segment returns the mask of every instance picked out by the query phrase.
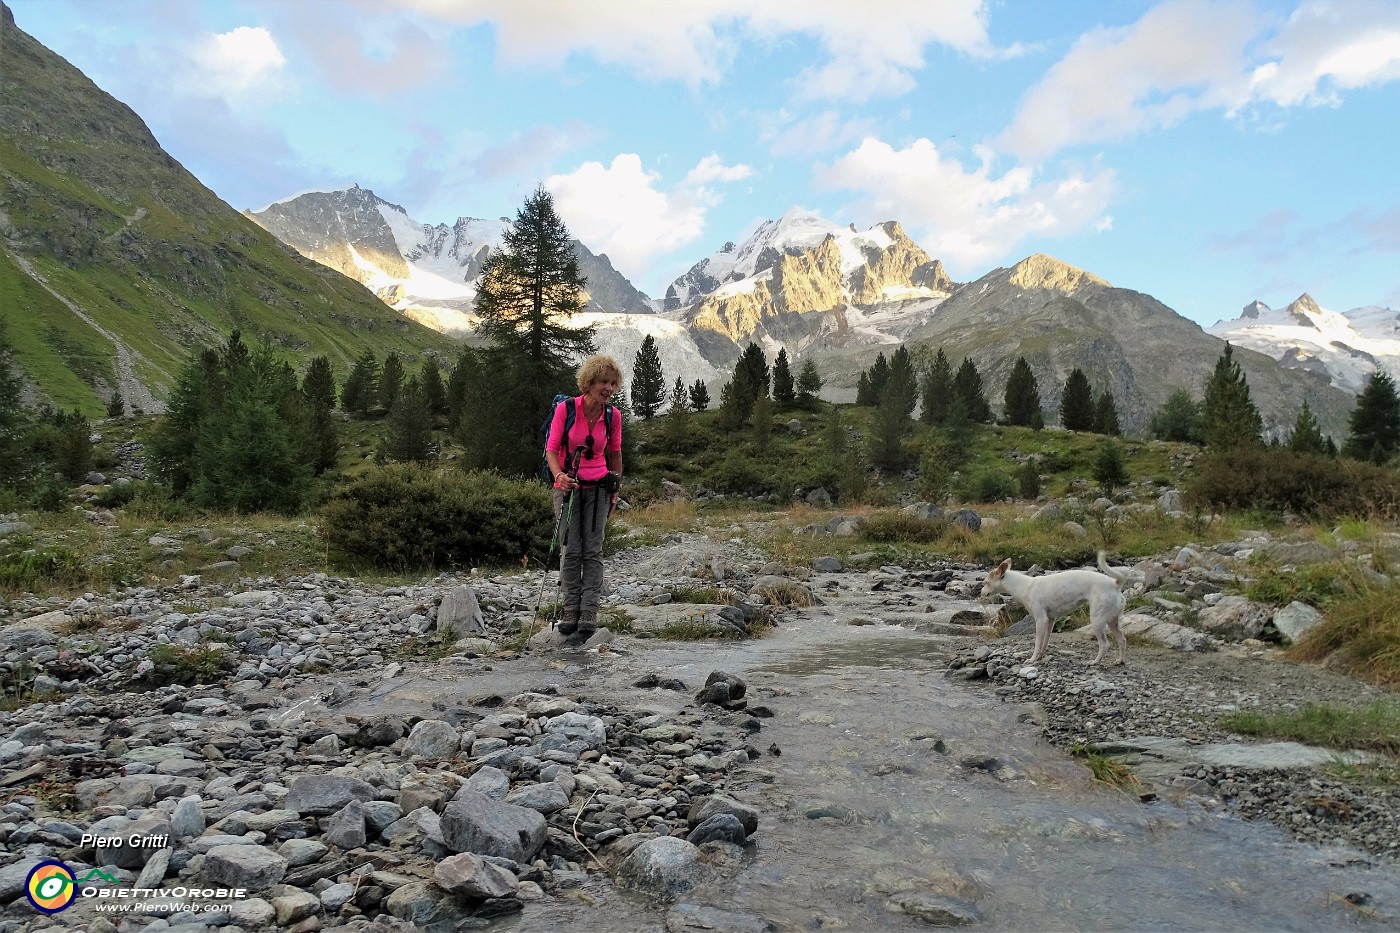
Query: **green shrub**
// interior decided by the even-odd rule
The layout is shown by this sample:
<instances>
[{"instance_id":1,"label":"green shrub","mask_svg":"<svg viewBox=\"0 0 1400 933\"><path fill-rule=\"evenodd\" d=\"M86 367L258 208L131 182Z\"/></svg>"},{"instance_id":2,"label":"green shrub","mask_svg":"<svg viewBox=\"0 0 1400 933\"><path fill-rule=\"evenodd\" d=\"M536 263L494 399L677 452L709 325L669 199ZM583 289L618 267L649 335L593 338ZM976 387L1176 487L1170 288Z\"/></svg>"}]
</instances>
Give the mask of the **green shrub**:
<instances>
[{"instance_id":1,"label":"green shrub","mask_svg":"<svg viewBox=\"0 0 1400 933\"><path fill-rule=\"evenodd\" d=\"M515 561L528 554L543 560L555 527L550 490L535 481L510 480L492 472L438 472L418 464L393 464L375 469L331 497L321 511L328 540L341 555L388 569L458 567Z\"/></svg>"},{"instance_id":2,"label":"green shrub","mask_svg":"<svg viewBox=\"0 0 1400 933\"><path fill-rule=\"evenodd\" d=\"M1016 495L1017 484L1005 473L998 470L980 469L971 472L962 480L960 496L965 500L972 502L995 502Z\"/></svg>"},{"instance_id":3,"label":"green shrub","mask_svg":"<svg viewBox=\"0 0 1400 933\"><path fill-rule=\"evenodd\" d=\"M58 547L53 549L14 551L0 554L0 590L16 592L39 592L53 587L73 584L82 581L86 576L82 561L75 553L65 548Z\"/></svg>"},{"instance_id":4,"label":"green shrub","mask_svg":"<svg viewBox=\"0 0 1400 933\"><path fill-rule=\"evenodd\" d=\"M702 483L712 489L729 494L742 495L760 495L778 491L779 481L776 469L763 469L750 457L735 449L731 449L721 461L702 475Z\"/></svg>"},{"instance_id":5,"label":"green shrub","mask_svg":"<svg viewBox=\"0 0 1400 933\"><path fill-rule=\"evenodd\" d=\"M1186 491L1191 504L1226 512L1258 508L1324 517L1376 514L1390 516L1400 510L1400 471L1349 459L1255 447L1241 447L1212 453L1203 459Z\"/></svg>"},{"instance_id":6,"label":"green shrub","mask_svg":"<svg viewBox=\"0 0 1400 933\"><path fill-rule=\"evenodd\" d=\"M131 502L137 495L143 484L135 482L130 482L106 487L95 498L95 504L103 508L116 508L124 506Z\"/></svg>"},{"instance_id":7,"label":"green shrub","mask_svg":"<svg viewBox=\"0 0 1400 933\"><path fill-rule=\"evenodd\" d=\"M1244 590L1244 595L1252 600L1282 606L1295 601L1300 601L1324 609L1331 601L1345 592L1344 568L1334 563L1301 566L1287 572L1271 567L1265 567Z\"/></svg>"},{"instance_id":8,"label":"green shrub","mask_svg":"<svg viewBox=\"0 0 1400 933\"><path fill-rule=\"evenodd\" d=\"M1041 492L1041 484L1038 464L1033 460L1026 460L1017 471L1017 478L1018 490L1021 498L1032 500L1038 498Z\"/></svg>"},{"instance_id":9,"label":"green shrub","mask_svg":"<svg viewBox=\"0 0 1400 933\"><path fill-rule=\"evenodd\" d=\"M899 542L932 543L938 541L950 526L946 518L925 518L900 512L880 512L870 513L861 529L861 536L868 540L882 542Z\"/></svg>"}]
</instances>

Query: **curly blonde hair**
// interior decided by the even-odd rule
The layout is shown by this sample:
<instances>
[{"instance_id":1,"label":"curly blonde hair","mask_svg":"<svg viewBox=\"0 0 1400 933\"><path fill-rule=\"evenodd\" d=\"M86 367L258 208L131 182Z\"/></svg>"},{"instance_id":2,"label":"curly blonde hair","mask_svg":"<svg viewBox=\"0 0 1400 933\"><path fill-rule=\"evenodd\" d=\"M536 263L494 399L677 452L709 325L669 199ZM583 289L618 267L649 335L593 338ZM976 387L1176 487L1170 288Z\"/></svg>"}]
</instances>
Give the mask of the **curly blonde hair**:
<instances>
[{"instance_id":1,"label":"curly blonde hair","mask_svg":"<svg viewBox=\"0 0 1400 933\"><path fill-rule=\"evenodd\" d=\"M585 360L577 372L577 382L580 393L584 394L593 383L601 381L610 376L615 377L620 391L622 385L623 377L619 366L611 357L604 355L595 355Z\"/></svg>"}]
</instances>

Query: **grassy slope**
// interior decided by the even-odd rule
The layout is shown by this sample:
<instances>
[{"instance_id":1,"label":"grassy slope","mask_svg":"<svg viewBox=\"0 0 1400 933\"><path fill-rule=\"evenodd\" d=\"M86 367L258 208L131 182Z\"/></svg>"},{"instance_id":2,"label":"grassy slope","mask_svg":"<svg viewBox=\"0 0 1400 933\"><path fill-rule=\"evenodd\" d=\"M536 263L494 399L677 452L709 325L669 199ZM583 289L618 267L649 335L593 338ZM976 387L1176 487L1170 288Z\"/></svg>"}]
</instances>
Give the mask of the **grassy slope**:
<instances>
[{"instance_id":1,"label":"grassy slope","mask_svg":"<svg viewBox=\"0 0 1400 933\"><path fill-rule=\"evenodd\" d=\"M135 114L94 86L80 73L6 22L0 40L6 60L0 85L0 207L10 224L6 246L26 257L49 284L139 353L137 375L158 393L173 382L188 357L238 327L250 342L261 340L286 349L296 359L326 354L343 377L353 359L368 349L382 357L392 348L411 361L429 352L452 356L457 342L399 316L354 281L300 257L216 197L163 151ZM21 368L46 399L98 413L111 393L114 354L110 343L31 281L7 259L0 263L0 282Z\"/></svg>"}]
</instances>

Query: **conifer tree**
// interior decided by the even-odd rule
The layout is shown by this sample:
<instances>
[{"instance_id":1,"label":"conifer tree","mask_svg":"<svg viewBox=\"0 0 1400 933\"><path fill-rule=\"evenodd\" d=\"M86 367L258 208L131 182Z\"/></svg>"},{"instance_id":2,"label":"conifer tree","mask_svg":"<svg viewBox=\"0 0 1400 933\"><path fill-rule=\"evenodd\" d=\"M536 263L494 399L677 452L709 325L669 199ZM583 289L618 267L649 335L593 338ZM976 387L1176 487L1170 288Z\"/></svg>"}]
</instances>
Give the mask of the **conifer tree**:
<instances>
[{"instance_id":1,"label":"conifer tree","mask_svg":"<svg viewBox=\"0 0 1400 933\"><path fill-rule=\"evenodd\" d=\"M661 407L665 399L665 381L660 358L654 337L646 334L634 360L631 387L632 409L644 420L649 420Z\"/></svg>"},{"instance_id":2,"label":"conifer tree","mask_svg":"<svg viewBox=\"0 0 1400 933\"><path fill-rule=\"evenodd\" d=\"M1296 420L1286 448L1295 453L1324 455L1328 453L1328 439L1323 436L1316 418L1305 400Z\"/></svg>"},{"instance_id":3,"label":"conifer tree","mask_svg":"<svg viewBox=\"0 0 1400 933\"><path fill-rule=\"evenodd\" d=\"M1121 436L1121 431L1114 397L1111 391L1105 390L1099 395L1095 405L1095 422L1094 429L1096 433L1109 436Z\"/></svg>"},{"instance_id":4,"label":"conifer tree","mask_svg":"<svg viewBox=\"0 0 1400 933\"><path fill-rule=\"evenodd\" d=\"M1369 376L1349 418L1349 435L1342 449L1343 453L1351 458L1382 464L1390 460L1400 448L1400 401L1393 378L1386 372L1378 370Z\"/></svg>"},{"instance_id":5,"label":"conifer tree","mask_svg":"<svg viewBox=\"0 0 1400 933\"><path fill-rule=\"evenodd\" d=\"M832 405L825 421L823 431L827 452L834 462L839 462L846 449L847 439L840 407L836 405Z\"/></svg>"},{"instance_id":6,"label":"conifer tree","mask_svg":"<svg viewBox=\"0 0 1400 933\"><path fill-rule=\"evenodd\" d=\"M425 400L432 415L436 417L444 414L447 410L446 399L446 389L443 382L439 365L433 357L428 357L423 364L420 380Z\"/></svg>"},{"instance_id":7,"label":"conifer tree","mask_svg":"<svg viewBox=\"0 0 1400 933\"><path fill-rule=\"evenodd\" d=\"M689 393L682 379L678 376L670 393L668 410L665 416L663 435L673 449L683 447L689 439L690 429Z\"/></svg>"},{"instance_id":8,"label":"conifer tree","mask_svg":"<svg viewBox=\"0 0 1400 933\"><path fill-rule=\"evenodd\" d=\"M953 375L949 361L942 347L939 347L934 360L922 383L921 390L922 395L920 419L924 424L941 425L946 421L953 392Z\"/></svg>"},{"instance_id":9,"label":"conifer tree","mask_svg":"<svg viewBox=\"0 0 1400 933\"><path fill-rule=\"evenodd\" d=\"M402 389L405 372L401 359L395 351L390 351L385 360L377 389L378 405L387 412L391 411Z\"/></svg>"},{"instance_id":10,"label":"conifer tree","mask_svg":"<svg viewBox=\"0 0 1400 933\"><path fill-rule=\"evenodd\" d=\"M386 435L379 452L381 459L390 461L428 463L434 459L435 451L432 434L432 417L427 398L417 377L411 377L402 387L389 413Z\"/></svg>"},{"instance_id":11,"label":"conifer tree","mask_svg":"<svg viewBox=\"0 0 1400 933\"><path fill-rule=\"evenodd\" d=\"M779 407L791 406L796 400L796 389L785 348L779 350L772 372L773 398Z\"/></svg>"},{"instance_id":12,"label":"conifer tree","mask_svg":"<svg viewBox=\"0 0 1400 933\"><path fill-rule=\"evenodd\" d=\"M736 388L744 388L748 395L745 404L751 408L752 402L760 396L768 396L770 392L771 372L762 348L754 342L749 342L746 347L736 368ZM737 378L740 369L746 373L746 380L741 382Z\"/></svg>"},{"instance_id":13,"label":"conifer tree","mask_svg":"<svg viewBox=\"0 0 1400 933\"><path fill-rule=\"evenodd\" d=\"M823 386L823 382L819 374L814 361L810 358L805 361L797 381L797 388L801 402L805 405L809 405L813 402Z\"/></svg>"},{"instance_id":14,"label":"conifer tree","mask_svg":"<svg viewBox=\"0 0 1400 933\"><path fill-rule=\"evenodd\" d=\"M367 418L377 400L380 377L380 369L378 361L372 350L366 350L355 363L341 390L341 405L342 409L360 418Z\"/></svg>"},{"instance_id":15,"label":"conifer tree","mask_svg":"<svg viewBox=\"0 0 1400 933\"><path fill-rule=\"evenodd\" d=\"M53 422L57 429L56 446L53 452L55 469L71 482L81 482L91 469L93 458L93 446L91 442L92 426L76 407L69 413L58 412Z\"/></svg>"},{"instance_id":16,"label":"conifer tree","mask_svg":"<svg viewBox=\"0 0 1400 933\"><path fill-rule=\"evenodd\" d=\"M468 386L471 381L472 368L477 365L475 353L469 346L461 351L449 375L445 389L445 410L447 425L456 426L462 417L467 402Z\"/></svg>"},{"instance_id":17,"label":"conifer tree","mask_svg":"<svg viewBox=\"0 0 1400 933\"><path fill-rule=\"evenodd\" d=\"M1149 430L1154 439L1201 444L1204 440L1201 418L1200 407L1186 390L1178 388L1171 393L1166 401L1151 419Z\"/></svg>"},{"instance_id":18,"label":"conifer tree","mask_svg":"<svg viewBox=\"0 0 1400 933\"><path fill-rule=\"evenodd\" d=\"M122 418L125 414L125 403L119 388L114 388L107 405L106 411L109 418Z\"/></svg>"},{"instance_id":19,"label":"conifer tree","mask_svg":"<svg viewBox=\"0 0 1400 933\"><path fill-rule=\"evenodd\" d=\"M1262 442L1262 419L1252 401L1247 380L1238 362L1233 360L1233 347L1227 342L1224 350L1206 387L1202 408L1203 430L1206 446L1215 450L1258 445Z\"/></svg>"},{"instance_id":20,"label":"conifer tree","mask_svg":"<svg viewBox=\"0 0 1400 933\"><path fill-rule=\"evenodd\" d=\"M753 381L754 377L751 368L741 359L736 366L730 384L735 415L738 419L735 428L749 421L754 402L760 394Z\"/></svg>"},{"instance_id":21,"label":"conifer tree","mask_svg":"<svg viewBox=\"0 0 1400 933\"><path fill-rule=\"evenodd\" d=\"M871 384L869 371L865 370L859 374L856 394L855 405L862 407L869 407L875 405L873 390Z\"/></svg>"},{"instance_id":22,"label":"conifer tree","mask_svg":"<svg viewBox=\"0 0 1400 933\"><path fill-rule=\"evenodd\" d=\"M746 418L739 399L739 393L735 388L735 379L729 379L721 388L719 400L719 424L724 430L732 432L738 430L743 424Z\"/></svg>"},{"instance_id":23,"label":"conifer tree","mask_svg":"<svg viewBox=\"0 0 1400 933\"><path fill-rule=\"evenodd\" d=\"M1085 374L1076 366L1067 377L1063 391L1060 406L1060 420L1065 429L1075 431L1093 431L1097 414L1091 387Z\"/></svg>"},{"instance_id":24,"label":"conifer tree","mask_svg":"<svg viewBox=\"0 0 1400 933\"><path fill-rule=\"evenodd\" d=\"M1111 495L1115 488L1126 485L1130 481L1121 447L1115 439L1104 439L1096 457L1094 469L1094 477L1104 489L1106 494Z\"/></svg>"},{"instance_id":25,"label":"conifer tree","mask_svg":"<svg viewBox=\"0 0 1400 933\"><path fill-rule=\"evenodd\" d=\"M689 388L689 398L691 407L697 412L702 412L707 410L710 400L710 398L707 387L703 379L697 378L696 382Z\"/></svg>"},{"instance_id":26,"label":"conifer tree","mask_svg":"<svg viewBox=\"0 0 1400 933\"><path fill-rule=\"evenodd\" d=\"M1008 380L1004 395L1004 422L1009 425L1043 428L1043 417L1041 413L1041 402L1036 378L1024 356L1018 356Z\"/></svg>"},{"instance_id":27,"label":"conifer tree","mask_svg":"<svg viewBox=\"0 0 1400 933\"><path fill-rule=\"evenodd\" d=\"M773 421L773 404L767 395L760 395L755 401L752 412L752 423L751 428L755 452L761 456L767 452L772 433Z\"/></svg>"},{"instance_id":28,"label":"conifer tree","mask_svg":"<svg viewBox=\"0 0 1400 933\"><path fill-rule=\"evenodd\" d=\"M953 394L962 400L966 407L969 421L976 424L989 423L993 420L989 404L985 397L980 373L970 357L965 357L953 379Z\"/></svg>"},{"instance_id":29,"label":"conifer tree","mask_svg":"<svg viewBox=\"0 0 1400 933\"><path fill-rule=\"evenodd\" d=\"M307 406L309 439L313 472L318 476L335 465L339 447L337 426L330 413L335 403L336 392L330 363L327 357L319 356L313 359L302 382L301 391Z\"/></svg>"},{"instance_id":30,"label":"conifer tree","mask_svg":"<svg viewBox=\"0 0 1400 933\"><path fill-rule=\"evenodd\" d=\"M481 391L468 391L471 401L462 407L457 427L462 436L473 439L463 466L495 468L508 474L531 475L537 470L541 454L538 427L555 393L574 389L574 361L594 353L593 327L569 327L569 318L583 310L585 278L580 274L571 235L555 210L552 196L541 186L530 195L483 268L474 309L481 319L477 331L489 344L476 356L489 379L476 378Z\"/></svg>"},{"instance_id":31,"label":"conifer tree","mask_svg":"<svg viewBox=\"0 0 1400 933\"><path fill-rule=\"evenodd\" d=\"M908 350L901 344L891 357L888 375L881 393L881 401L893 395L893 403L906 419L911 417L918 399L918 379Z\"/></svg>"},{"instance_id":32,"label":"conifer tree","mask_svg":"<svg viewBox=\"0 0 1400 933\"><path fill-rule=\"evenodd\" d=\"M329 359L325 355L314 357L309 365L301 386L302 393L308 401L332 409L336 402L336 391L333 374Z\"/></svg>"},{"instance_id":33,"label":"conifer tree","mask_svg":"<svg viewBox=\"0 0 1400 933\"><path fill-rule=\"evenodd\" d=\"M17 487L25 484L29 478L33 465L26 439L28 428L28 416L21 404L21 384L14 358L13 350L6 331L4 319L0 317L0 486Z\"/></svg>"}]
</instances>

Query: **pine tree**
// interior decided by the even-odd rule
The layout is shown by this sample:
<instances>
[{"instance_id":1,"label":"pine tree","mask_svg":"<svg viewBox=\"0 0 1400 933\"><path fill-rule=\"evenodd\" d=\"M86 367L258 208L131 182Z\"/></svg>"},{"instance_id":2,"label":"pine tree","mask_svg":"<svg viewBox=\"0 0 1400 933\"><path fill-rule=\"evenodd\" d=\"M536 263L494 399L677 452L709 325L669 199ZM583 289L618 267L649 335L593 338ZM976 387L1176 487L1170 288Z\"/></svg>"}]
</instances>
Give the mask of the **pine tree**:
<instances>
[{"instance_id":1,"label":"pine tree","mask_svg":"<svg viewBox=\"0 0 1400 933\"><path fill-rule=\"evenodd\" d=\"M461 435L472 439L473 455L462 459L465 466L493 467L508 474L529 475L536 471L540 457L538 427L555 393L573 387L574 361L594 353L593 327L567 327L568 319L583 310L585 280L580 273L570 234L554 208L552 196L540 186L528 199L485 264L479 283L475 309L481 320L476 332L490 344L475 356L490 380L473 377L481 392L468 391L472 402L463 406L456 426Z\"/></svg>"},{"instance_id":2,"label":"pine tree","mask_svg":"<svg viewBox=\"0 0 1400 933\"><path fill-rule=\"evenodd\" d=\"M106 413L109 418L122 418L125 414L125 403L119 388L114 388L113 392L107 404Z\"/></svg>"},{"instance_id":3,"label":"pine tree","mask_svg":"<svg viewBox=\"0 0 1400 933\"><path fill-rule=\"evenodd\" d=\"M309 365L301 386L301 392L309 402L332 409L336 403L336 391L332 369L328 358L323 355L314 358Z\"/></svg>"},{"instance_id":4,"label":"pine tree","mask_svg":"<svg viewBox=\"0 0 1400 933\"><path fill-rule=\"evenodd\" d=\"M1386 372L1379 370L1371 374L1357 398L1356 406L1349 417L1349 435L1341 450L1349 457L1379 464L1387 463L1400 447L1400 401L1393 378Z\"/></svg>"},{"instance_id":5,"label":"pine tree","mask_svg":"<svg viewBox=\"0 0 1400 933\"><path fill-rule=\"evenodd\" d=\"M750 417L754 403L759 394L753 383L753 376L750 369L741 358L735 369L730 384L733 405L738 421L734 427L747 423Z\"/></svg>"},{"instance_id":6,"label":"pine tree","mask_svg":"<svg viewBox=\"0 0 1400 933\"><path fill-rule=\"evenodd\" d=\"M964 402L967 410L967 416L970 422L979 424L989 423L993 420L990 406L984 394L981 376L975 364L969 357L965 357L953 379L953 394Z\"/></svg>"},{"instance_id":7,"label":"pine tree","mask_svg":"<svg viewBox=\"0 0 1400 933\"><path fill-rule=\"evenodd\" d=\"M301 392L307 403L309 442L312 449L310 456L314 474L320 475L335 465L339 448L338 430L331 413L335 403L336 392L330 363L327 357L319 356L313 359L302 382Z\"/></svg>"},{"instance_id":8,"label":"pine tree","mask_svg":"<svg viewBox=\"0 0 1400 933\"><path fill-rule=\"evenodd\" d=\"M1036 378L1024 356L1018 356L1008 380L1004 395L1004 420L1007 425L1032 427L1043 426L1043 418L1041 414L1041 402Z\"/></svg>"},{"instance_id":9,"label":"pine tree","mask_svg":"<svg viewBox=\"0 0 1400 933\"><path fill-rule=\"evenodd\" d=\"M1099 395L1095 405L1095 422L1094 429L1096 433L1109 436L1121 436L1121 431L1114 397L1111 391L1106 390Z\"/></svg>"},{"instance_id":10,"label":"pine tree","mask_svg":"<svg viewBox=\"0 0 1400 933\"><path fill-rule=\"evenodd\" d=\"M412 462L427 463L436 458L432 434L432 414L425 394L417 377L412 377L403 386L389 413L386 436L381 444L379 452L381 459L399 462Z\"/></svg>"},{"instance_id":11,"label":"pine tree","mask_svg":"<svg viewBox=\"0 0 1400 933\"><path fill-rule=\"evenodd\" d=\"M473 369L477 364L475 353L472 348L464 348L460 353L449 375L445 390L445 410L447 425L456 426L461 419L468 400L468 387Z\"/></svg>"},{"instance_id":12,"label":"pine tree","mask_svg":"<svg viewBox=\"0 0 1400 933\"><path fill-rule=\"evenodd\" d=\"M946 421L953 392L953 377L950 362L940 346L933 362L921 385L922 403L920 419L924 424L941 425Z\"/></svg>"},{"instance_id":13,"label":"pine tree","mask_svg":"<svg viewBox=\"0 0 1400 933\"><path fill-rule=\"evenodd\" d=\"M772 433L773 421L773 404L767 395L760 395L755 401L752 413L752 423L751 427L755 452L761 456L767 452Z\"/></svg>"},{"instance_id":14,"label":"pine tree","mask_svg":"<svg viewBox=\"0 0 1400 933\"><path fill-rule=\"evenodd\" d=\"M391 411L402 389L404 377L404 368L401 360L396 352L390 351L385 360L378 384L377 395L379 406L387 412Z\"/></svg>"},{"instance_id":15,"label":"pine tree","mask_svg":"<svg viewBox=\"0 0 1400 933\"><path fill-rule=\"evenodd\" d=\"M797 388L801 402L805 405L810 406L824 385L813 360L809 358L805 361L797 381Z\"/></svg>"},{"instance_id":16,"label":"pine tree","mask_svg":"<svg viewBox=\"0 0 1400 933\"><path fill-rule=\"evenodd\" d=\"M1228 449L1243 446L1253 446L1261 444L1262 420L1251 398L1247 380L1238 362L1233 359L1233 349L1228 342L1206 387L1202 408L1203 429L1206 446L1211 449Z\"/></svg>"},{"instance_id":17,"label":"pine tree","mask_svg":"<svg viewBox=\"0 0 1400 933\"><path fill-rule=\"evenodd\" d=\"M737 431L744 423L746 417L738 397L740 393L735 390L735 378L725 382L720 391L718 420L721 428L729 432Z\"/></svg>"},{"instance_id":18,"label":"pine tree","mask_svg":"<svg viewBox=\"0 0 1400 933\"><path fill-rule=\"evenodd\" d=\"M781 407L791 406L796 400L797 395L794 381L785 348L779 350L772 372L773 394L774 401Z\"/></svg>"},{"instance_id":19,"label":"pine tree","mask_svg":"<svg viewBox=\"0 0 1400 933\"><path fill-rule=\"evenodd\" d=\"M888 382L890 374L890 364L884 353L880 352L868 371L869 377L869 399L867 403L872 406L878 406L883 398L884 390Z\"/></svg>"},{"instance_id":20,"label":"pine tree","mask_svg":"<svg viewBox=\"0 0 1400 933\"><path fill-rule=\"evenodd\" d=\"M34 466L26 440L29 418L21 404L21 384L14 358L13 350L7 334L4 319L0 317L0 486L19 487L27 482Z\"/></svg>"},{"instance_id":21,"label":"pine tree","mask_svg":"<svg viewBox=\"0 0 1400 933\"><path fill-rule=\"evenodd\" d=\"M663 436L672 450L683 449L690 437L690 415L689 394L683 380L678 376L671 391L663 431Z\"/></svg>"},{"instance_id":22,"label":"pine tree","mask_svg":"<svg viewBox=\"0 0 1400 933\"><path fill-rule=\"evenodd\" d=\"M862 407L870 407L875 404L874 395L868 370L863 371L859 374L856 394L855 405Z\"/></svg>"},{"instance_id":23,"label":"pine tree","mask_svg":"<svg viewBox=\"0 0 1400 933\"><path fill-rule=\"evenodd\" d=\"M1122 449L1116 440L1109 438L1102 443L1095 461L1094 476L1109 496L1115 488L1126 485L1130 480L1127 470Z\"/></svg>"},{"instance_id":24,"label":"pine tree","mask_svg":"<svg viewBox=\"0 0 1400 933\"><path fill-rule=\"evenodd\" d=\"M446 398L446 391L437 361L429 356L424 362L421 373L420 382L430 412L434 417L443 415L447 411Z\"/></svg>"},{"instance_id":25,"label":"pine tree","mask_svg":"<svg viewBox=\"0 0 1400 933\"><path fill-rule=\"evenodd\" d=\"M380 372L379 364L373 351L367 349L355 363L341 390L341 405L342 409L360 418L367 418L377 400Z\"/></svg>"},{"instance_id":26,"label":"pine tree","mask_svg":"<svg viewBox=\"0 0 1400 933\"><path fill-rule=\"evenodd\" d=\"M59 412L54 422L57 429L56 447L53 452L55 469L72 482L81 482L91 469L93 461L93 446L91 442L92 425L75 407L70 414Z\"/></svg>"},{"instance_id":27,"label":"pine tree","mask_svg":"<svg viewBox=\"0 0 1400 933\"><path fill-rule=\"evenodd\" d=\"M1305 400L1299 413L1287 444L1287 449L1296 453L1325 455L1328 451L1328 439L1323 436L1316 418Z\"/></svg>"},{"instance_id":28,"label":"pine tree","mask_svg":"<svg viewBox=\"0 0 1400 933\"><path fill-rule=\"evenodd\" d=\"M908 351L902 344L894 353L891 358L888 375L881 393L881 401L893 395L893 403L906 419L912 416L918 397L918 378Z\"/></svg>"},{"instance_id":29,"label":"pine tree","mask_svg":"<svg viewBox=\"0 0 1400 933\"><path fill-rule=\"evenodd\" d=\"M1091 387L1083 371L1076 367L1071 372L1067 378L1063 391L1059 410L1061 423L1066 430L1079 431L1093 431L1097 414Z\"/></svg>"},{"instance_id":30,"label":"pine tree","mask_svg":"<svg viewBox=\"0 0 1400 933\"><path fill-rule=\"evenodd\" d=\"M710 398L707 387L703 379L697 378L696 382L689 388L689 398L691 407L697 412L702 412L707 410L710 400Z\"/></svg>"},{"instance_id":31,"label":"pine tree","mask_svg":"<svg viewBox=\"0 0 1400 933\"><path fill-rule=\"evenodd\" d=\"M747 378L742 383L736 379L736 388L744 388L748 395L745 404L751 408L752 402L761 396L768 396L770 392L771 372L762 348L751 341L746 347L736 368L736 378L741 368L745 373Z\"/></svg>"},{"instance_id":32,"label":"pine tree","mask_svg":"<svg viewBox=\"0 0 1400 933\"><path fill-rule=\"evenodd\" d=\"M631 387L632 409L644 420L649 420L661 407L665 399L665 381L660 358L654 338L650 335L646 335L634 360Z\"/></svg>"},{"instance_id":33,"label":"pine tree","mask_svg":"<svg viewBox=\"0 0 1400 933\"><path fill-rule=\"evenodd\" d=\"M1185 389L1175 389L1162 406L1152 417L1149 429L1154 439L1201 444L1204 440L1200 408Z\"/></svg>"}]
</instances>

